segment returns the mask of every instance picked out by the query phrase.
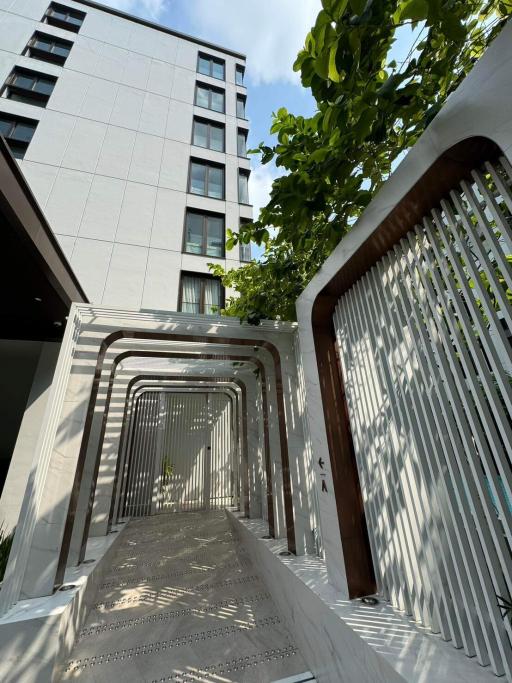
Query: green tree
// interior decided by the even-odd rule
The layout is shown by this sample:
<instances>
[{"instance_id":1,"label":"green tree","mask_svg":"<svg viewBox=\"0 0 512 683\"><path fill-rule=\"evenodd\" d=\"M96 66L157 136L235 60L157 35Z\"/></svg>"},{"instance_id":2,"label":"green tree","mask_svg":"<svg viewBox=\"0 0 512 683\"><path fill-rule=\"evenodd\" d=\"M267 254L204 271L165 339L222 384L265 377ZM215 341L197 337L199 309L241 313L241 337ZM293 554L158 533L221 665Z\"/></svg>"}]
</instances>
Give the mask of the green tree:
<instances>
[{"instance_id":1,"label":"green tree","mask_svg":"<svg viewBox=\"0 0 512 683\"><path fill-rule=\"evenodd\" d=\"M455 90L512 13L512 0L322 0L322 9L293 67L300 73L303 86L310 89L317 103L317 112L311 119L293 115L283 108L273 115L271 131L278 139L273 147L261 144L258 149L263 164L273 163L285 173L274 181L269 202L261 211L257 220L240 228L240 232L228 231L227 249L252 241L265 248L262 260L228 272L211 263L210 269L239 294L227 301L225 313L256 323L263 318L295 319L294 302L328 255L353 225L390 173L394 161L413 145L438 112L449 94ZM417 29L409 57L400 65L388 58L398 31L405 31L407 26Z\"/></svg>"}]
</instances>

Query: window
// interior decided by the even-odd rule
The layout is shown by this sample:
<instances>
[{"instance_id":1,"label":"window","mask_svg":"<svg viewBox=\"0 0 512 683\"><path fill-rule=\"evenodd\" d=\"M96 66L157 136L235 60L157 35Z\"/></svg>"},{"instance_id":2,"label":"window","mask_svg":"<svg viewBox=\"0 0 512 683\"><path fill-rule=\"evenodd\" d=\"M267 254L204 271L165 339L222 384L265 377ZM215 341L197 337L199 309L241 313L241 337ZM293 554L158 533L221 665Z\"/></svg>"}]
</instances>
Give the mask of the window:
<instances>
[{"instance_id":1,"label":"window","mask_svg":"<svg viewBox=\"0 0 512 683\"><path fill-rule=\"evenodd\" d=\"M249 193L248 188L249 172L239 170L238 192L239 198L239 203L244 204L249 204Z\"/></svg>"},{"instance_id":2,"label":"window","mask_svg":"<svg viewBox=\"0 0 512 683\"><path fill-rule=\"evenodd\" d=\"M223 124L213 122L195 117L194 119L193 130L193 145L210 149L215 151L224 152L225 148L225 128Z\"/></svg>"},{"instance_id":3,"label":"window","mask_svg":"<svg viewBox=\"0 0 512 683\"><path fill-rule=\"evenodd\" d=\"M235 78L236 85L240 86L244 86L245 69L244 67L240 65L236 65Z\"/></svg>"},{"instance_id":4,"label":"window","mask_svg":"<svg viewBox=\"0 0 512 683\"><path fill-rule=\"evenodd\" d=\"M224 216L215 214L203 213L191 210L188 210L186 214L184 251L188 253L218 257L224 257L225 253Z\"/></svg>"},{"instance_id":5,"label":"window","mask_svg":"<svg viewBox=\"0 0 512 683\"><path fill-rule=\"evenodd\" d=\"M238 129L237 138L237 152L238 156L243 157L247 157L247 131L242 129Z\"/></svg>"},{"instance_id":6,"label":"window","mask_svg":"<svg viewBox=\"0 0 512 683\"><path fill-rule=\"evenodd\" d=\"M245 96L239 95L237 95L236 108L236 114L238 118L242 118L245 119L246 117L246 100Z\"/></svg>"},{"instance_id":7,"label":"window","mask_svg":"<svg viewBox=\"0 0 512 683\"><path fill-rule=\"evenodd\" d=\"M199 52L197 71L202 74L216 78L221 80L225 80L225 61Z\"/></svg>"},{"instance_id":8,"label":"window","mask_svg":"<svg viewBox=\"0 0 512 683\"><path fill-rule=\"evenodd\" d=\"M44 33L36 32L30 40L25 50L24 54L29 57L62 65L64 64L73 44L72 42L66 41Z\"/></svg>"},{"instance_id":9,"label":"window","mask_svg":"<svg viewBox=\"0 0 512 683\"><path fill-rule=\"evenodd\" d=\"M0 134L4 137L12 152L13 156L19 159L23 158L37 126L38 121L1 113L0 116Z\"/></svg>"},{"instance_id":10,"label":"window","mask_svg":"<svg viewBox=\"0 0 512 683\"><path fill-rule=\"evenodd\" d=\"M78 32L86 15L84 12L77 10L52 2L48 8L43 18L43 21L48 24L74 32Z\"/></svg>"},{"instance_id":11,"label":"window","mask_svg":"<svg viewBox=\"0 0 512 683\"><path fill-rule=\"evenodd\" d=\"M35 105L45 107L55 86L57 80L55 77L33 71L15 67L9 76L2 91L3 96L13 100Z\"/></svg>"},{"instance_id":12,"label":"window","mask_svg":"<svg viewBox=\"0 0 512 683\"><path fill-rule=\"evenodd\" d=\"M221 113L225 113L225 94L223 90L203 84L197 83L196 88L195 105Z\"/></svg>"},{"instance_id":13,"label":"window","mask_svg":"<svg viewBox=\"0 0 512 683\"><path fill-rule=\"evenodd\" d=\"M239 260L242 262L250 262L252 259L251 248L251 244L245 244L239 241ZM248 219L242 218L240 221L240 228L244 224L246 224L253 222Z\"/></svg>"},{"instance_id":14,"label":"window","mask_svg":"<svg viewBox=\"0 0 512 683\"><path fill-rule=\"evenodd\" d=\"M208 276L201 276L194 274L182 274L181 278L180 299L180 312L211 315L216 313L224 304L224 291L219 280Z\"/></svg>"},{"instance_id":15,"label":"window","mask_svg":"<svg viewBox=\"0 0 512 683\"><path fill-rule=\"evenodd\" d=\"M189 193L210 197L217 199L224 199L224 167L201 161L191 160L189 184Z\"/></svg>"}]
</instances>

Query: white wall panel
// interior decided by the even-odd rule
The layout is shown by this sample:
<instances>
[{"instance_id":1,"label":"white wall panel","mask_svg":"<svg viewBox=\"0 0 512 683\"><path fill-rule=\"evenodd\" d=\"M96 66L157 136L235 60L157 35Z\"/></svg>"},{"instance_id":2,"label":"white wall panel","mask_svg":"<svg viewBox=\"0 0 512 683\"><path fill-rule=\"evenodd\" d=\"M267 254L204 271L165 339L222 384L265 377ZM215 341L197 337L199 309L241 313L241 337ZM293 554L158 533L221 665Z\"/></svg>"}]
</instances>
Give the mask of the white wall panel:
<instances>
[{"instance_id":1,"label":"white wall panel","mask_svg":"<svg viewBox=\"0 0 512 683\"><path fill-rule=\"evenodd\" d=\"M79 231L80 237L85 237L112 241L115 235L126 184L124 181L103 176L95 175L91 187Z\"/></svg>"},{"instance_id":2,"label":"white wall panel","mask_svg":"<svg viewBox=\"0 0 512 683\"><path fill-rule=\"evenodd\" d=\"M156 187L135 183L128 182L125 191L116 236L117 242L142 246L149 246L157 191Z\"/></svg>"},{"instance_id":3,"label":"white wall panel","mask_svg":"<svg viewBox=\"0 0 512 683\"><path fill-rule=\"evenodd\" d=\"M93 179L93 175L79 171L64 168L60 168L56 178L45 208L45 213L53 229L59 233L69 235L77 235Z\"/></svg>"},{"instance_id":4,"label":"white wall panel","mask_svg":"<svg viewBox=\"0 0 512 683\"><path fill-rule=\"evenodd\" d=\"M138 310L141 305L143 285L147 265L148 249L143 247L115 243L113 248L112 257L110 263L107 281L102 302L106 306L110 306Z\"/></svg>"},{"instance_id":5,"label":"white wall panel","mask_svg":"<svg viewBox=\"0 0 512 683\"><path fill-rule=\"evenodd\" d=\"M96 173L121 179L126 179L128 174L136 135L135 131L115 126L109 125L107 129L96 168Z\"/></svg>"}]
</instances>

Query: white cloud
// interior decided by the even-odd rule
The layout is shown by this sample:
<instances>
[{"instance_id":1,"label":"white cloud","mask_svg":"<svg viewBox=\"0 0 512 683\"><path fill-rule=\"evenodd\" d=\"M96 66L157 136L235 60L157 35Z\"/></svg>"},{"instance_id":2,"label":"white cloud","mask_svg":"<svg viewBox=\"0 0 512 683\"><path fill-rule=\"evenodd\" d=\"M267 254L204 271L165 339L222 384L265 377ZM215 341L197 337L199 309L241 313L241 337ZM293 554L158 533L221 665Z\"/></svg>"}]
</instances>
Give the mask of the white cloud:
<instances>
[{"instance_id":1,"label":"white cloud","mask_svg":"<svg viewBox=\"0 0 512 683\"><path fill-rule=\"evenodd\" d=\"M167 9L169 5L169 0L102 0L103 3L120 10L153 20L158 20L163 14L165 9Z\"/></svg>"},{"instance_id":2,"label":"white cloud","mask_svg":"<svg viewBox=\"0 0 512 683\"><path fill-rule=\"evenodd\" d=\"M258 219L260 209L268 204L273 181L280 175L274 165L260 165L252 170L249 180L249 194L251 202L254 208L254 219Z\"/></svg>"},{"instance_id":3,"label":"white cloud","mask_svg":"<svg viewBox=\"0 0 512 683\"><path fill-rule=\"evenodd\" d=\"M211 40L246 54L251 78L254 83L298 82L298 77L292 70L292 65L321 7L320 0L185 0L186 5L184 9L197 29L196 33Z\"/></svg>"}]
</instances>

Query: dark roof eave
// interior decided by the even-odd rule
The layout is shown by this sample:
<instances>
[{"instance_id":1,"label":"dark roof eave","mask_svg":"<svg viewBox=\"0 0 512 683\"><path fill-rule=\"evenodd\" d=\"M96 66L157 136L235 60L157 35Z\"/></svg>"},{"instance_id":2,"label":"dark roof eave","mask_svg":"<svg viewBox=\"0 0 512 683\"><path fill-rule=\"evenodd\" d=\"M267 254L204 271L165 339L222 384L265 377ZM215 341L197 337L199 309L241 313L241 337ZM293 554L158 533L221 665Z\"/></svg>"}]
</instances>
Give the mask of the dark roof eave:
<instances>
[{"instance_id":1,"label":"dark roof eave","mask_svg":"<svg viewBox=\"0 0 512 683\"><path fill-rule=\"evenodd\" d=\"M87 297L79 281L67 260L55 236L33 194L17 162L12 155L3 137L0 134L0 207L8 217L11 225L30 248L44 268L46 272L48 280L67 307L73 302L88 303Z\"/></svg>"}]
</instances>

